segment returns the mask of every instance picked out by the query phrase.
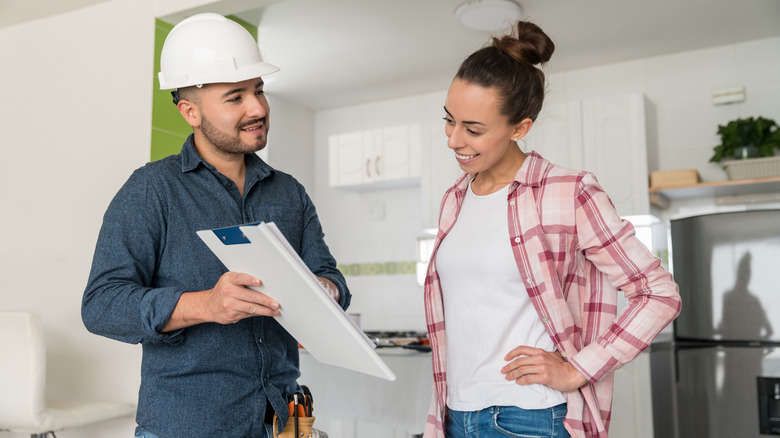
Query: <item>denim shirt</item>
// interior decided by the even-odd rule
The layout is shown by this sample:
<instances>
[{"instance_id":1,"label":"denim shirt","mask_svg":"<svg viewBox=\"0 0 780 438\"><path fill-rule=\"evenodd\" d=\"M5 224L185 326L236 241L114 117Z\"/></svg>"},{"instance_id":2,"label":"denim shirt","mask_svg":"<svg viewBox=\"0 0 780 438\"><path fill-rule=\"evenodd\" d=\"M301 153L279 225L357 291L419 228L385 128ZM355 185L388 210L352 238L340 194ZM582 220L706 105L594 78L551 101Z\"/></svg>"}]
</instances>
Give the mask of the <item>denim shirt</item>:
<instances>
[{"instance_id":1,"label":"denim shirt","mask_svg":"<svg viewBox=\"0 0 780 438\"><path fill-rule=\"evenodd\" d=\"M272 168L254 154L247 154L244 196L240 194L234 183L201 158L195 150L192 135L186 141L180 154L150 163L135 171L113 199L105 214L82 304L82 320L90 332L128 343L139 343L143 345L142 375L137 414L138 429L153 432L162 438L263 437L263 422L268 400L283 424L288 416L286 398L298 389L299 366L298 343L271 317L251 317L229 325L206 323L167 333L161 333L182 293L211 289L227 269L198 237L195 231L263 221L275 223L312 272L333 281L341 291L340 306L346 310L352 298L328 248L313 204L302 186L291 176Z\"/></svg>"}]
</instances>

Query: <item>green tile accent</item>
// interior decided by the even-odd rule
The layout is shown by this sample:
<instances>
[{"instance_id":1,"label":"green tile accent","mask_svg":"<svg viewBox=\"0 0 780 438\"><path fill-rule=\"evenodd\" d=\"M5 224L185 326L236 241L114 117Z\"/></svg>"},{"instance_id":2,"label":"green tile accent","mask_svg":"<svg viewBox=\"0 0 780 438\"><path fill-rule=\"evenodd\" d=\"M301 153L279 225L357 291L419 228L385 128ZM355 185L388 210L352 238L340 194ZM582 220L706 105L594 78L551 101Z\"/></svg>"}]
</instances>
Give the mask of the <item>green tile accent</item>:
<instances>
[{"instance_id":1,"label":"green tile accent","mask_svg":"<svg viewBox=\"0 0 780 438\"><path fill-rule=\"evenodd\" d=\"M170 90L160 90L157 74L160 70L160 56L165 39L174 26L156 18L155 29L155 41L154 64L152 87L153 98L152 105L152 132L150 158L154 161L179 152L184 141L188 135L192 133L192 129L184 120L173 103ZM258 28L234 16L226 16L240 24L249 31L256 40Z\"/></svg>"},{"instance_id":2,"label":"green tile accent","mask_svg":"<svg viewBox=\"0 0 780 438\"><path fill-rule=\"evenodd\" d=\"M399 261L397 262L384 262L366 263L340 264L337 266L344 276L366 276L389 275L416 275L417 261Z\"/></svg>"}]
</instances>

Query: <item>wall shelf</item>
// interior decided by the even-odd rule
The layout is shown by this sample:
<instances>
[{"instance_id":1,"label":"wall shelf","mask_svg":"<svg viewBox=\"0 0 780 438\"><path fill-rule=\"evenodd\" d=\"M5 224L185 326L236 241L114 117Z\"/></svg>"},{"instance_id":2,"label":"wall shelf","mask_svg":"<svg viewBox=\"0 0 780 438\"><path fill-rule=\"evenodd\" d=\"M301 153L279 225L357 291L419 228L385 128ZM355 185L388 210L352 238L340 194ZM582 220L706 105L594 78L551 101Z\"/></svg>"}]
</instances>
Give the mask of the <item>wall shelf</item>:
<instances>
[{"instance_id":1,"label":"wall shelf","mask_svg":"<svg viewBox=\"0 0 780 438\"><path fill-rule=\"evenodd\" d=\"M759 202L780 201L780 177L773 177L769 178L734 180L694 184L694 185L654 188L649 189L651 204L663 209L667 208L670 200L701 198L716 198L717 203L744 203Z\"/></svg>"}]
</instances>

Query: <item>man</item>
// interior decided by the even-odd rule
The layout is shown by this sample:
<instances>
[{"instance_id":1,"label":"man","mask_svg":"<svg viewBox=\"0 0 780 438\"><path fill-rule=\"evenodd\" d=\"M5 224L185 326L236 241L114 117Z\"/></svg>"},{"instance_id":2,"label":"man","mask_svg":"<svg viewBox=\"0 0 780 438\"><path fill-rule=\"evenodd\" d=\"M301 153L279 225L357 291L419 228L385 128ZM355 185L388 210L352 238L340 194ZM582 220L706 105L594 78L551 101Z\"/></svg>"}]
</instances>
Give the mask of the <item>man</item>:
<instances>
[{"instance_id":1,"label":"man","mask_svg":"<svg viewBox=\"0 0 780 438\"><path fill-rule=\"evenodd\" d=\"M279 314L279 304L269 297L250 288L263 280L245 274L228 271L197 235L195 231L263 221L275 223L298 254L342 308L347 309L351 296L328 248L314 207L303 187L293 178L268 166L254 153L266 146L269 123L269 105L263 93L263 77L279 69L265 62L252 36L238 24L217 14L199 14L180 22L166 38L161 57L160 89L171 89L179 112L194 129L179 153L137 169L113 199L105 215L82 305L82 318L89 331L118 340L143 345L142 376L138 406L136 436L153 438L270 437L274 411L282 426L288 420L287 397L301 390L296 381L300 374L297 343L272 317Z\"/></svg>"}]
</instances>

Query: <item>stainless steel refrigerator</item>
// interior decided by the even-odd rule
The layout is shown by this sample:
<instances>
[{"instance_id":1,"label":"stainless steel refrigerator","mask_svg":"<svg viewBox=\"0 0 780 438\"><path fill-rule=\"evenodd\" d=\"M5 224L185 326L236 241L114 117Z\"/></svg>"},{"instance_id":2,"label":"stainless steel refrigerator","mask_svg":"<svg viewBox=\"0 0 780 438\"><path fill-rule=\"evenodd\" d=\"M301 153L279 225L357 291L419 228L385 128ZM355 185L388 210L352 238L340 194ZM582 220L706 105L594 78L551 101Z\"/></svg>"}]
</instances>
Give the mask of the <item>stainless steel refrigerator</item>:
<instances>
[{"instance_id":1,"label":"stainless steel refrigerator","mask_svg":"<svg viewBox=\"0 0 780 438\"><path fill-rule=\"evenodd\" d=\"M673 336L667 340L660 339L650 347L655 437L750 438L780 434L780 210L749 210L697 216L672 220L670 224L671 268L682 297L682 312L673 324Z\"/></svg>"}]
</instances>

